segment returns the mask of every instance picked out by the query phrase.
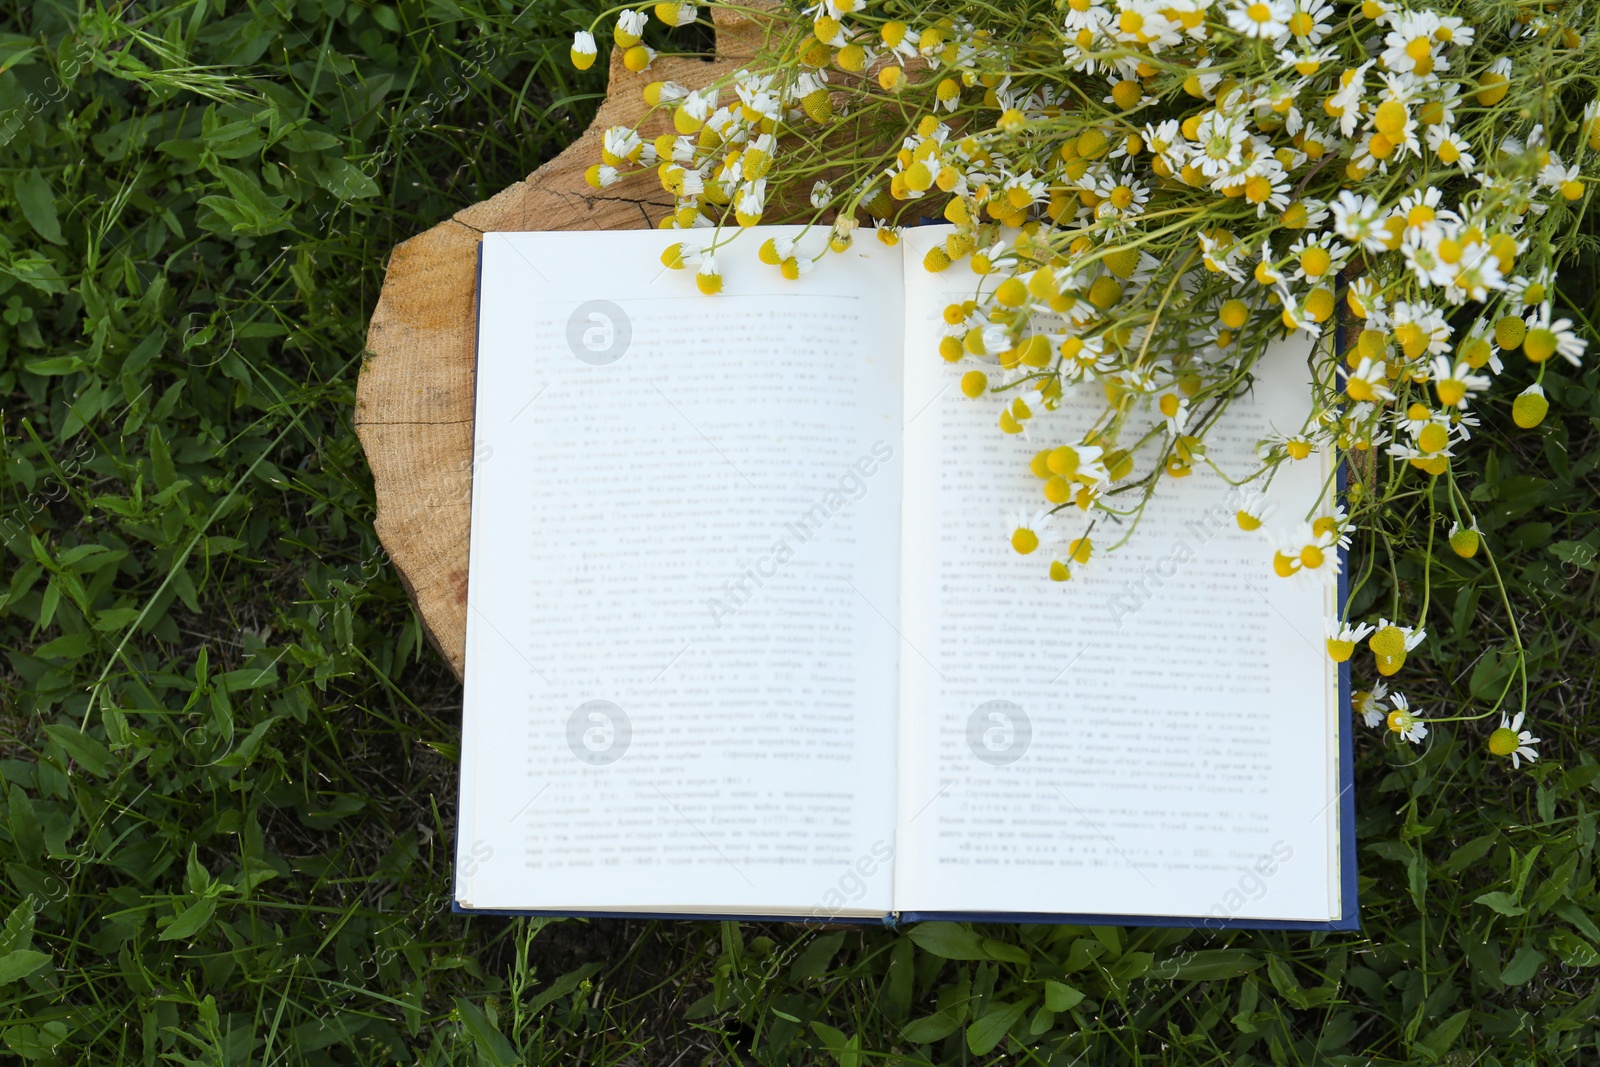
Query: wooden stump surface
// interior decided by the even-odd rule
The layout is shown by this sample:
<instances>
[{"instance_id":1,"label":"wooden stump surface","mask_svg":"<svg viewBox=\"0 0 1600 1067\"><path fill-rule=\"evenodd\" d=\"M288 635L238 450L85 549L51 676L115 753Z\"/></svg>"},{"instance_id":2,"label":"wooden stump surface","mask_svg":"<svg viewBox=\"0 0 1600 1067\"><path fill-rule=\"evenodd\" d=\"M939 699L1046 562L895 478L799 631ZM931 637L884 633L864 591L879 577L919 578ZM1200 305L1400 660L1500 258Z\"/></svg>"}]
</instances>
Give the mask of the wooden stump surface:
<instances>
[{"instance_id":1,"label":"wooden stump surface","mask_svg":"<svg viewBox=\"0 0 1600 1067\"><path fill-rule=\"evenodd\" d=\"M607 97L589 128L562 153L524 179L397 246L390 255L384 284L368 328L367 350L357 384L355 426L375 479L377 536L413 598L425 629L459 678L464 670L471 483L474 455L474 381L478 246L483 232L646 228L655 226L674 206L652 171L626 178L601 191L587 185L583 172L599 159L603 130L616 125L636 126L648 109L640 94L646 83L663 79L696 89L747 62L762 42L763 27L758 20L717 12L715 61L659 56L647 73L632 73L622 66L620 49L611 55ZM658 112L639 131L647 138L671 131L669 117Z\"/></svg>"}]
</instances>

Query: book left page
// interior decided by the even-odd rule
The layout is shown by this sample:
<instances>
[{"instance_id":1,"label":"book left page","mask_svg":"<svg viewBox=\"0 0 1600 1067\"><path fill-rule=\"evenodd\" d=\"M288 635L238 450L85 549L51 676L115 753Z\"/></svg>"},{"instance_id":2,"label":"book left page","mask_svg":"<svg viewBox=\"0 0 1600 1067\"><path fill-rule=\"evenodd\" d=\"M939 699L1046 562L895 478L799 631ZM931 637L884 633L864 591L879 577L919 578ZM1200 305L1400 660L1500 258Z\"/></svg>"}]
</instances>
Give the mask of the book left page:
<instances>
[{"instance_id":1,"label":"book left page","mask_svg":"<svg viewBox=\"0 0 1600 1067\"><path fill-rule=\"evenodd\" d=\"M884 914L890 907L894 803L901 408L900 251L869 241L792 282L757 257L769 236L819 246L827 232L756 226L715 252L725 290L712 298L696 292L695 270L663 267L662 249L710 231L491 233L483 236L456 901L464 909L831 916Z\"/></svg>"}]
</instances>

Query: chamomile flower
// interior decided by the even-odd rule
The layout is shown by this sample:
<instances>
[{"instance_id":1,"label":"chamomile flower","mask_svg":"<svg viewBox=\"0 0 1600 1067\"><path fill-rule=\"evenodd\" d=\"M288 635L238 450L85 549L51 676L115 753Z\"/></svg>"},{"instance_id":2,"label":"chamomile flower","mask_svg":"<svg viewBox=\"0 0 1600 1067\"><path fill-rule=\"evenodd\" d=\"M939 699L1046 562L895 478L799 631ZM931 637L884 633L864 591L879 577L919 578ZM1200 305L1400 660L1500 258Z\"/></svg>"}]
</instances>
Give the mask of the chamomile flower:
<instances>
[{"instance_id":1,"label":"chamomile flower","mask_svg":"<svg viewBox=\"0 0 1600 1067\"><path fill-rule=\"evenodd\" d=\"M1453 361L1447 354L1435 357L1430 369L1433 387L1441 405L1448 408L1466 409L1474 396L1489 387L1491 380L1488 376L1475 374L1471 365L1465 362Z\"/></svg>"},{"instance_id":2,"label":"chamomile flower","mask_svg":"<svg viewBox=\"0 0 1600 1067\"><path fill-rule=\"evenodd\" d=\"M1423 302L1396 301L1392 314L1393 333L1407 359L1415 360L1430 355L1448 351L1450 345L1451 329L1444 315L1436 306Z\"/></svg>"},{"instance_id":3,"label":"chamomile flower","mask_svg":"<svg viewBox=\"0 0 1600 1067\"><path fill-rule=\"evenodd\" d=\"M1242 164L1242 152L1248 133L1243 115L1226 115L1216 110L1208 111L1197 127L1195 138L1198 146L1194 154L1195 163L1206 177L1213 178L1229 173Z\"/></svg>"},{"instance_id":4,"label":"chamomile flower","mask_svg":"<svg viewBox=\"0 0 1600 1067\"><path fill-rule=\"evenodd\" d=\"M1428 729L1420 716L1411 710L1408 699L1402 694L1396 692L1389 695L1390 709L1383 719L1390 731L1409 743L1418 744L1427 736Z\"/></svg>"},{"instance_id":5,"label":"chamomile flower","mask_svg":"<svg viewBox=\"0 0 1600 1067\"><path fill-rule=\"evenodd\" d=\"M1537 760L1539 753L1532 747L1541 742L1541 738L1532 736L1531 731L1521 730L1525 714L1519 711L1512 719L1502 715L1500 727L1492 732L1487 743L1491 753L1497 756L1510 758L1514 768L1520 768L1520 761L1526 759L1531 763Z\"/></svg>"},{"instance_id":6,"label":"chamomile flower","mask_svg":"<svg viewBox=\"0 0 1600 1067\"><path fill-rule=\"evenodd\" d=\"M614 40L619 47L628 48L640 43L648 21L648 14L641 10L625 9L619 12L614 32Z\"/></svg>"},{"instance_id":7,"label":"chamomile flower","mask_svg":"<svg viewBox=\"0 0 1600 1067\"><path fill-rule=\"evenodd\" d=\"M1352 710L1361 715L1366 726L1372 728L1382 725L1385 717L1385 710L1383 704L1388 694L1387 686L1380 678L1370 690L1352 692Z\"/></svg>"},{"instance_id":8,"label":"chamomile flower","mask_svg":"<svg viewBox=\"0 0 1600 1067\"><path fill-rule=\"evenodd\" d=\"M1332 538L1331 547L1345 549L1351 545L1349 517L1343 505L1336 505L1333 509L1314 518L1311 525L1313 532L1319 536Z\"/></svg>"},{"instance_id":9,"label":"chamomile flower","mask_svg":"<svg viewBox=\"0 0 1600 1067\"><path fill-rule=\"evenodd\" d=\"M1289 252L1296 265L1292 278L1316 282L1340 271L1349 258L1350 249L1328 234L1317 234L1297 241L1290 247Z\"/></svg>"},{"instance_id":10,"label":"chamomile flower","mask_svg":"<svg viewBox=\"0 0 1600 1067\"><path fill-rule=\"evenodd\" d=\"M1412 12L1397 12L1390 20L1391 29L1384 39L1385 48L1380 57L1387 70L1402 74L1413 74L1422 80L1449 69L1449 61L1443 54L1442 42L1435 38L1435 32L1443 25L1438 14L1426 10Z\"/></svg>"},{"instance_id":11,"label":"chamomile flower","mask_svg":"<svg viewBox=\"0 0 1600 1067\"><path fill-rule=\"evenodd\" d=\"M1447 126L1435 125L1428 128L1426 136L1427 147L1442 162L1448 165L1458 166L1465 175L1472 175L1477 164L1470 142Z\"/></svg>"},{"instance_id":12,"label":"chamomile flower","mask_svg":"<svg viewBox=\"0 0 1600 1067\"><path fill-rule=\"evenodd\" d=\"M1126 223L1142 213L1149 198L1149 189L1137 179L1132 171L1111 172L1107 169L1094 185L1093 192L1101 198L1095 210L1096 218L1115 223Z\"/></svg>"},{"instance_id":13,"label":"chamomile flower","mask_svg":"<svg viewBox=\"0 0 1600 1067\"><path fill-rule=\"evenodd\" d=\"M1252 486L1241 488L1239 501L1235 516L1236 525L1243 531L1259 531L1265 522L1277 511L1277 504L1260 489Z\"/></svg>"},{"instance_id":14,"label":"chamomile flower","mask_svg":"<svg viewBox=\"0 0 1600 1067\"><path fill-rule=\"evenodd\" d=\"M1310 524L1303 524L1279 540L1273 559L1274 573L1280 577L1312 577L1330 580L1338 575L1340 568L1340 555L1334 546L1334 538L1330 535L1316 533Z\"/></svg>"},{"instance_id":15,"label":"chamomile flower","mask_svg":"<svg viewBox=\"0 0 1600 1067\"><path fill-rule=\"evenodd\" d=\"M1325 0L1297 0L1292 12L1286 21L1285 30L1280 34L1276 43L1281 46L1291 40L1313 47L1321 43L1331 30L1335 13L1332 4Z\"/></svg>"},{"instance_id":16,"label":"chamomile flower","mask_svg":"<svg viewBox=\"0 0 1600 1067\"><path fill-rule=\"evenodd\" d=\"M1339 78L1339 88L1324 102L1324 110L1332 117L1338 118L1342 136L1349 138L1353 135L1360 121L1362 101L1365 89L1364 79L1367 71L1372 67L1373 61L1369 60L1356 68L1342 72Z\"/></svg>"},{"instance_id":17,"label":"chamomile flower","mask_svg":"<svg viewBox=\"0 0 1600 1067\"><path fill-rule=\"evenodd\" d=\"M1329 206L1333 216L1334 231L1345 240L1360 244L1369 252L1380 253L1386 250L1386 232L1382 224L1386 214L1377 199L1367 194L1358 194L1346 188Z\"/></svg>"},{"instance_id":18,"label":"chamomile flower","mask_svg":"<svg viewBox=\"0 0 1600 1067\"><path fill-rule=\"evenodd\" d=\"M1453 522L1448 535L1448 541L1452 550L1461 558L1473 558L1481 546L1482 536L1476 525L1464 526L1458 521Z\"/></svg>"},{"instance_id":19,"label":"chamomile flower","mask_svg":"<svg viewBox=\"0 0 1600 1067\"><path fill-rule=\"evenodd\" d=\"M1286 280L1272 254L1270 241L1263 241L1260 258L1253 272L1253 276L1260 285L1268 287L1280 285Z\"/></svg>"},{"instance_id":20,"label":"chamomile flower","mask_svg":"<svg viewBox=\"0 0 1600 1067\"><path fill-rule=\"evenodd\" d=\"M1531 362L1542 363L1553 355L1558 355L1574 366L1579 366L1588 342L1576 334L1571 320L1566 318L1553 319L1551 305L1547 302L1525 320L1526 332L1522 347L1524 354Z\"/></svg>"},{"instance_id":21,"label":"chamomile flower","mask_svg":"<svg viewBox=\"0 0 1600 1067\"><path fill-rule=\"evenodd\" d=\"M573 42L570 48L570 59L574 67L579 70L587 70L594 64L598 51L592 31L575 31Z\"/></svg>"},{"instance_id":22,"label":"chamomile flower","mask_svg":"<svg viewBox=\"0 0 1600 1067\"><path fill-rule=\"evenodd\" d=\"M1385 677L1393 676L1403 666L1409 653L1421 644L1427 635L1425 629L1408 627L1380 618L1377 628L1368 638L1368 647L1372 651L1379 674Z\"/></svg>"},{"instance_id":23,"label":"chamomile flower","mask_svg":"<svg viewBox=\"0 0 1600 1067\"><path fill-rule=\"evenodd\" d=\"M1007 518L1010 545L1018 554L1029 555L1051 541L1053 534L1049 511L1039 510L1031 513L1019 509L1010 513Z\"/></svg>"},{"instance_id":24,"label":"chamomile flower","mask_svg":"<svg viewBox=\"0 0 1600 1067\"><path fill-rule=\"evenodd\" d=\"M1244 282L1244 276L1238 262L1244 255L1244 248L1230 235L1219 236L1215 233L1201 233L1198 238L1202 255L1202 263L1205 269L1213 273L1222 273L1236 282Z\"/></svg>"},{"instance_id":25,"label":"chamomile flower","mask_svg":"<svg viewBox=\"0 0 1600 1067\"><path fill-rule=\"evenodd\" d=\"M1293 6L1283 0L1233 0L1226 12L1228 26L1242 36L1255 39L1274 40L1282 36L1288 36L1288 23L1294 12Z\"/></svg>"},{"instance_id":26,"label":"chamomile flower","mask_svg":"<svg viewBox=\"0 0 1600 1067\"><path fill-rule=\"evenodd\" d=\"M1337 663L1347 662L1354 653L1356 645L1370 635L1374 628L1371 624L1361 623L1352 626L1337 619L1325 620L1326 638L1325 644L1330 658Z\"/></svg>"},{"instance_id":27,"label":"chamomile flower","mask_svg":"<svg viewBox=\"0 0 1600 1067\"><path fill-rule=\"evenodd\" d=\"M1345 382L1345 392L1352 400L1380 404L1386 403L1394 398L1387 376L1385 362L1363 356L1356 367L1347 371Z\"/></svg>"},{"instance_id":28,"label":"chamomile flower","mask_svg":"<svg viewBox=\"0 0 1600 1067\"><path fill-rule=\"evenodd\" d=\"M670 26L677 27L685 26L695 22L698 17L698 8L693 4L677 2L668 2L655 5L653 9L657 17Z\"/></svg>"}]
</instances>

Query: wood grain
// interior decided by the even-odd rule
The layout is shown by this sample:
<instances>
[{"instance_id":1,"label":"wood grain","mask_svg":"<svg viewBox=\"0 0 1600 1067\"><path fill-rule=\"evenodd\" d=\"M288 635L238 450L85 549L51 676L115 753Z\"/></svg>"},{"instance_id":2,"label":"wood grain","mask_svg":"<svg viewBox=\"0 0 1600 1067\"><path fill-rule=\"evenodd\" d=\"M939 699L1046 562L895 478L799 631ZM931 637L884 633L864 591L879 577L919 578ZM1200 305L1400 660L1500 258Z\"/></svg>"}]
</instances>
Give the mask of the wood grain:
<instances>
[{"instance_id":1,"label":"wood grain","mask_svg":"<svg viewBox=\"0 0 1600 1067\"><path fill-rule=\"evenodd\" d=\"M588 129L565 151L522 180L398 245L391 254L382 290L372 316L356 395L355 426L375 479L377 536L414 600L426 631L459 678L464 670L471 481L474 455L474 378L478 244L484 231L628 229L654 227L673 205L652 171L626 178L603 191L589 187L583 172L599 159L603 130L615 125L638 126L649 110L641 95L645 84L666 79L696 89L748 62L762 42L765 27L759 18L716 12L716 60L660 56L646 73L633 73L622 67L620 50L611 55L607 97ZM669 117L658 112L638 128L647 138L670 131Z\"/></svg>"}]
</instances>

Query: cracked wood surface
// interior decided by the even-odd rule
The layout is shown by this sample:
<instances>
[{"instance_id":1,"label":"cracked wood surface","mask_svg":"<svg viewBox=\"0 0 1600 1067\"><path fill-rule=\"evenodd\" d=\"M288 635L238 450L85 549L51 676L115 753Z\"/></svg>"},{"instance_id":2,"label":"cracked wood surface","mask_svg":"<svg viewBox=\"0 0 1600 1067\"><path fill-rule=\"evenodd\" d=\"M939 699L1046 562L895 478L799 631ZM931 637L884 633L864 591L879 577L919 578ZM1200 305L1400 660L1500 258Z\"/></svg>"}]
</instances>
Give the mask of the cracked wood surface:
<instances>
[{"instance_id":1,"label":"cracked wood surface","mask_svg":"<svg viewBox=\"0 0 1600 1067\"><path fill-rule=\"evenodd\" d=\"M645 228L655 226L674 206L652 171L624 179L601 194L584 182L585 169L599 160L603 130L614 125L636 126L648 110L640 93L648 81L671 80L694 89L736 69L760 46L764 27L756 20L717 12L717 59L659 57L648 72L636 74L622 67L620 50L611 55L607 96L588 129L561 154L511 186L398 245L391 254L382 290L372 316L356 394L355 426L375 480L377 536L414 601L426 632L460 678L464 668L471 482L474 459L474 386L478 247L482 232ZM669 117L658 112L639 129L648 137L671 131Z\"/></svg>"}]
</instances>

